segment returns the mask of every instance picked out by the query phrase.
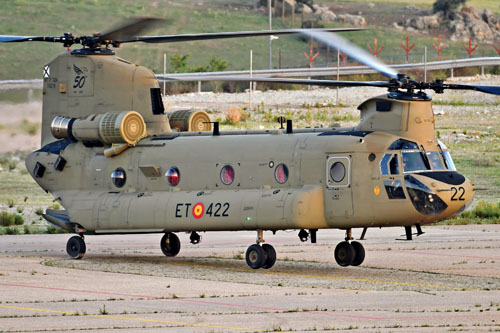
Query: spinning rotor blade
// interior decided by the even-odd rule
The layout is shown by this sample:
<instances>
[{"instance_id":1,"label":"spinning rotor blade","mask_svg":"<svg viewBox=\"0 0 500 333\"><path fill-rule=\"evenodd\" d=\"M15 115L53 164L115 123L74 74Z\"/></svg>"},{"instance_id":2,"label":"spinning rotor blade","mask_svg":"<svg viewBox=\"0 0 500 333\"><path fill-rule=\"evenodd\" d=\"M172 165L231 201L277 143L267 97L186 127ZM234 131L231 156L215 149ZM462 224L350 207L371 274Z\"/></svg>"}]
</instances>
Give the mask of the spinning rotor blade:
<instances>
[{"instance_id":1,"label":"spinning rotor blade","mask_svg":"<svg viewBox=\"0 0 500 333\"><path fill-rule=\"evenodd\" d=\"M166 20L148 17L138 17L131 20L131 21L116 28L103 33L99 36L101 40L106 41L115 41L119 42L132 40L138 35L143 32L152 28L160 23L165 22Z\"/></svg>"},{"instance_id":2,"label":"spinning rotor blade","mask_svg":"<svg viewBox=\"0 0 500 333\"><path fill-rule=\"evenodd\" d=\"M225 77L221 76L199 76L177 78L165 76L167 80L176 81L225 81L248 82L260 82L277 83L288 84L309 85L313 85L333 87L347 87L366 86L388 88L396 88L399 84L387 81L347 81L325 80L292 79L288 78L273 78L251 77L233 77L229 76Z\"/></svg>"},{"instance_id":3,"label":"spinning rotor blade","mask_svg":"<svg viewBox=\"0 0 500 333\"><path fill-rule=\"evenodd\" d=\"M190 41L202 40L221 39L245 37L267 36L272 35L283 35L303 33L304 31L329 32L339 32L365 30L362 28L325 28L323 29L291 29L273 30L251 31L230 32L210 33L187 34L175 35L151 36L142 36L134 37L133 39L120 41L122 43L133 42L162 43Z\"/></svg>"},{"instance_id":4,"label":"spinning rotor blade","mask_svg":"<svg viewBox=\"0 0 500 333\"><path fill-rule=\"evenodd\" d=\"M493 86L471 85L449 84L443 84L443 89L462 90L470 90L477 91L490 94L499 95L500 95L500 86Z\"/></svg>"},{"instance_id":5,"label":"spinning rotor blade","mask_svg":"<svg viewBox=\"0 0 500 333\"><path fill-rule=\"evenodd\" d=\"M35 37L29 36L18 36L4 35L0 35L0 42L21 42L28 41L32 38L34 38Z\"/></svg>"},{"instance_id":6,"label":"spinning rotor blade","mask_svg":"<svg viewBox=\"0 0 500 333\"><path fill-rule=\"evenodd\" d=\"M398 73L381 61L369 53L340 36L335 34L331 34L321 31L308 30L304 29L301 33L305 36L315 39L323 44L336 49L359 62L365 65L392 79L398 79Z\"/></svg>"}]
</instances>

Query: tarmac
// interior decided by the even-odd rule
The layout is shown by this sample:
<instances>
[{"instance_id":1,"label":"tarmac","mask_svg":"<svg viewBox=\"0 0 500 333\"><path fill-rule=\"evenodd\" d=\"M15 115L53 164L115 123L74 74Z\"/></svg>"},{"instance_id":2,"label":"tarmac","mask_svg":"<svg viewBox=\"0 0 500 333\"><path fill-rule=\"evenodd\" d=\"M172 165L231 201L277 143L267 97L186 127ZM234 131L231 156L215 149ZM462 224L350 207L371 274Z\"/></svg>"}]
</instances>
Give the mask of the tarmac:
<instances>
[{"instance_id":1,"label":"tarmac","mask_svg":"<svg viewBox=\"0 0 500 333\"><path fill-rule=\"evenodd\" d=\"M254 270L247 266L244 258L247 247L255 242L256 232L211 232L202 234L202 242L197 245L189 244L189 234L179 234L182 244L181 252L174 258L165 257L158 246L162 234L85 236L88 251L82 260L71 260L64 251L69 234L0 236L0 332L76 331L82 330L131 332L144 331L199 332L321 331L404 332L469 331L473 332L500 331L500 225L470 225L466 226L423 226L425 233L411 241L396 240L404 238L404 228L369 229L363 242L367 257L360 267L339 267L333 258L334 247L345 237L341 230L319 230L317 244L301 243L296 231L264 232L264 240L275 247L278 259L274 268ZM362 230L354 230L353 235L358 238Z\"/></svg>"}]
</instances>

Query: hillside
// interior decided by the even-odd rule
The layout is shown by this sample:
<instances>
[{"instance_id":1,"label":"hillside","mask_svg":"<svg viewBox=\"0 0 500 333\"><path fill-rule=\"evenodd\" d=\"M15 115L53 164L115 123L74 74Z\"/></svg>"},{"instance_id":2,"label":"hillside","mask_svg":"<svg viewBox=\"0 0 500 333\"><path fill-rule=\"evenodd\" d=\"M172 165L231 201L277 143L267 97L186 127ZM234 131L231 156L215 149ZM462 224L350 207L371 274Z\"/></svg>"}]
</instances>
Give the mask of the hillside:
<instances>
[{"instance_id":1,"label":"hillside","mask_svg":"<svg viewBox=\"0 0 500 333\"><path fill-rule=\"evenodd\" d=\"M167 22L149 34L165 34L268 29L267 15L260 9L256 8L257 1L244 0L236 2L226 0L196 1L181 0L169 1L165 0L147 1L121 0L70 0L30 1L2 1L2 10L0 14L0 34L27 35L60 35L68 30L75 35L88 34L98 31L103 31L133 16L148 16L168 18ZM163 67L163 55L185 54L190 55L188 66L206 65L213 55L228 61L230 70L248 68L250 48L254 51L254 68L267 68L268 46L266 38L245 38L245 39L151 45L139 43L127 45L116 51L119 56L161 72ZM388 62L404 62L404 52L399 44L407 39L408 32L395 30L391 27L392 23L416 14L409 9L409 4L418 9L429 10L433 1L427 0L390 2L386 1L371 1L373 7L367 8L365 1L342 1L325 0L315 2L330 6L338 13L363 14L366 18L368 31L343 34L362 47L372 45L375 37L384 48L379 57ZM43 65L63 50L61 46L42 43L2 43L0 47L0 80L37 78L41 76ZM308 44L297 37L281 37L273 43L273 65L278 68L280 50L282 67L304 67L308 65L303 53L308 50ZM426 45L430 61L436 58L431 44L438 41L435 35L410 34L410 42L417 44L412 52L410 61L420 61ZM467 56L461 42L444 41L450 46L441 54L445 58L462 58ZM496 0L468 0L468 5L481 9L488 8L499 15L500 9ZM334 51L329 53L330 59L326 58L327 50L320 50L320 57L314 62L317 67L336 62ZM481 44L473 56L493 56L498 55L490 45ZM291 19L287 18L284 23L276 17L273 22L273 29L284 28L291 24ZM316 22L328 26L350 26L337 22ZM295 27L301 27L301 16L296 14Z\"/></svg>"}]
</instances>

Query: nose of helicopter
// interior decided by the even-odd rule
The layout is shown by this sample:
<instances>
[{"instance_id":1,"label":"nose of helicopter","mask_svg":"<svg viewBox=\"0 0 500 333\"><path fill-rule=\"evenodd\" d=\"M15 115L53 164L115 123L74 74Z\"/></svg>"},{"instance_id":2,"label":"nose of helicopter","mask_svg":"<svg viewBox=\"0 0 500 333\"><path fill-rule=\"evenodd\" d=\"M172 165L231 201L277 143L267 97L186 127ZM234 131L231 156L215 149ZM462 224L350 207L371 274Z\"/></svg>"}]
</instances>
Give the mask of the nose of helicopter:
<instances>
[{"instance_id":1,"label":"nose of helicopter","mask_svg":"<svg viewBox=\"0 0 500 333\"><path fill-rule=\"evenodd\" d=\"M449 171L445 172L429 172L406 176L405 178L410 198L416 209L423 214L434 216L436 220L440 220L460 214L468 208L472 203L475 192L474 187L471 181L461 174L455 171Z\"/></svg>"}]
</instances>

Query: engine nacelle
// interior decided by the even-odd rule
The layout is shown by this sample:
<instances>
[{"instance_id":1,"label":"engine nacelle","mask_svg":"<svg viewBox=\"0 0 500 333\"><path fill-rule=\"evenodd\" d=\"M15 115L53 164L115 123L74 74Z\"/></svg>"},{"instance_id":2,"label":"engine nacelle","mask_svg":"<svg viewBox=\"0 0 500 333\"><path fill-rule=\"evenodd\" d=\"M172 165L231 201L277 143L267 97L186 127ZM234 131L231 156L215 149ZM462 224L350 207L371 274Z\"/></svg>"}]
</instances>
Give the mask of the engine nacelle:
<instances>
[{"instance_id":1,"label":"engine nacelle","mask_svg":"<svg viewBox=\"0 0 500 333\"><path fill-rule=\"evenodd\" d=\"M138 113L134 111L124 111L122 112L109 112L102 114L90 115L82 119L58 116L54 118L51 124L51 131L53 136L58 139L63 139L67 138L78 141L95 140L99 141L105 144L114 144L121 143L130 145L134 145L141 139L146 136L146 125L142 116Z\"/></svg>"},{"instance_id":2,"label":"engine nacelle","mask_svg":"<svg viewBox=\"0 0 500 333\"><path fill-rule=\"evenodd\" d=\"M192 131L196 132L201 131L211 131L212 127L211 120L209 116L205 111L199 110L180 110L168 113L168 117L171 129L174 131L184 132L182 131Z\"/></svg>"}]
</instances>

